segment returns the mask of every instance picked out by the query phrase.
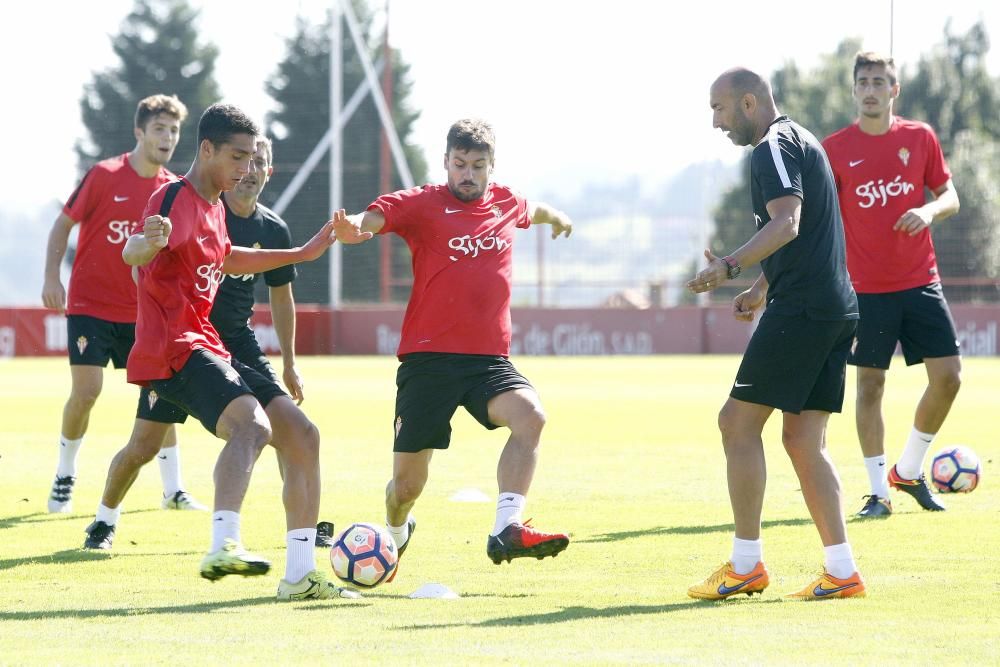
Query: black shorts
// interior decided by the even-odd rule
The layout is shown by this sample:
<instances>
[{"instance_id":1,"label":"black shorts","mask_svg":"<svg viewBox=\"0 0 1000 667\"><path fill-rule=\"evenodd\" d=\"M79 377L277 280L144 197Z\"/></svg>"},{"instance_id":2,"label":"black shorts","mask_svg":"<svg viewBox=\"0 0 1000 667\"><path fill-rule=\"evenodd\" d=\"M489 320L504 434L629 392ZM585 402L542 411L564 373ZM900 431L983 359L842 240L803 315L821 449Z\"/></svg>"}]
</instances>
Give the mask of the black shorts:
<instances>
[{"instance_id":1,"label":"black shorts","mask_svg":"<svg viewBox=\"0 0 1000 667\"><path fill-rule=\"evenodd\" d=\"M128 356L134 343L135 335L135 324L113 322L85 315L67 315L67 345L70 365L82 365L106 367L110 359L115 369L125 368Z\"/></svg>"},{"instance_id":2,"label":"black shorts","mask_svg":"<svg viewBox=\"0 0 1000 667\"><path fill-rule=\"evenodd\" d=\"M487 404L494 396L519 388L532 388L530 382L520 374L506 357L481 355L433 353L416 353L403 356L397 372L396 414L393 426L395 435L394 452L417 452L427 449L447 449L450 443L451 429L450 420L459 406L463 406L480 424L491 430L498 427L489 421Z\"/></svg>"},{"instance_id":3,"label":"black shorts","mask_svg":"<svg viewBox=\"0 0 1000 667\"><path fill-rule=\"evenodd\" d=\"M841 412L845 390L846 363L858 320L821 321L801 316L779 315L765 311L748 345L730 395L734 399L773 407L786 412L797 414L804 410L816 410L828 412Z\"/></svg>"},{"instance_id":4,"label":"black shorts","mask_svg":"<svg viewBox=\"0 0 1000 667\"><path fill-rule=\"evenodd\" d=\"M861 318L856 335L856 342L849 360L852 365L882 369L888 369L898 341L907 366L922 363L924 359L957 356L959 352L956 329L940 283L933 283L925 286L895 292L883 293L857 294Z\"/></svg>"},{"instance_id":5,"label":"black shorts","mask_svg":"<svg viewBox=\"0 0 1000 667\"><path fill-rule=\"evenodd\" d=\"M254 394L264 407L276 396L285 394L269 361L261 350L252 330L246 328L245 332L241 332L237 335L224 338L223 342L235 360L249 367L271 382L271 387L254 388ZM142 387L140 394L136 417L147 420L162 423L185 423L188 414L169 400L160 401L156 391L148 387Z\"/></svg>"},{"instance_id":6,"label":"black shorts","mask_svg":"<svg viewBox=\"0 0 1000 667\"><path fill-rule=\"evenodd\" d=\"M218 421L225 408L235 399L244 394L252 394L264 408L276 397L285 394L276 384L252 368L233 358L231 363L203 349L196 349L181 369L169 378L151 381L150 387L157 395L156 406L165 399L186 413L198 419L209 432L215 435ZM140 412L144 405L140 402Z\"/></svg>"}]
</instances>

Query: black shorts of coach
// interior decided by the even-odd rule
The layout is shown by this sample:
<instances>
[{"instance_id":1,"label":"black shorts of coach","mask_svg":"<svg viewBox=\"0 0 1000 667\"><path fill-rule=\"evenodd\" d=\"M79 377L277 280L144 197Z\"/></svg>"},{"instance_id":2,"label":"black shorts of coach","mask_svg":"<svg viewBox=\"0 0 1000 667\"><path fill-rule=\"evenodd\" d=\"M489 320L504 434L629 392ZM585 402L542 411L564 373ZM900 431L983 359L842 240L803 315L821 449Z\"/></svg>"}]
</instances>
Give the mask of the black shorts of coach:
<instances>
[{"instance_id":1,"label":"black shorts of coach","mask_svg":"<svg viewBox=\"0 0 1000 667\"><path fill-rule=\"evenodd\" d=\"M846 363L858 320L813 320L804 315L787 315L765 311L747 347L730 396L734 399L773 407L782 411L797 414L805 410L837 412L842 411L845 389Z\"/></svg>"},{"instance_id":2,"label":"black shorts of coach","mask_svg":"<svg viewBox=\"0 0 1000 667\"><path fill-rule=\"evenodd\" d=\"M128 356L134 343L135 333L135 324L113 322L85 315L67 315L67 345L70 365L82 365L106 367L110 359L115 369L125 368Z\"/></svg>"},{"instance_id":3,"label":"black shorts of coach","mask_svg":"<svg viewBox=\"0 0 1000 667\"><path fill-rule=\"evenodd\" d=\"M165 400L182 413L197 418L209 432L215 435L219 418L227 406L235 399L244 394L252 394L265 409L271 400L285 393L273 381L256 370L234 358L229 362L206 350L196 348L181 369L168 379L152 380L145 395L146 401L140 398L139 412L143 411L144 404L149 406L149 396L155 391L156 399L151 410L155 410ZM164 411L161 415L174 416L179 414L175 411L167 411L167 405L158 409ZM138 414L142 418L168 423L163 417L155 419Z\"/></svg>"},{"instance_id":4,"label":"black shorts of coach","mask_svg":"<svg viewBox=\"0 0 1000 667\"><path fill-rule=\"evenodd\" d=\"M858 301L861 318L856 336L857 341L849 360L852 365L882 369L888 369L898 341L907 366L923 363L924 359L957 356L959 352L956 329L940 283L934 283L925 286L888 293L858 293Z\"/></svg>"},{"instance_id":5,"label":"black shorts of coach","mask_svg":"<svg viewBox=\"0 0 1000 667\"><path fill-rule=\"evenodd\" d=\"M483 426L491 430L499 427L489 421L487 402L497 395L520 388L533 388L529 381L517 371L508 358L500 356L435 353L414 353L403 356L397 372L396 414L394 420L394 451L414 453L427 449L447 449L450 443L452 418L458 407L462 406Z\"/></svg>"}]
</instances>

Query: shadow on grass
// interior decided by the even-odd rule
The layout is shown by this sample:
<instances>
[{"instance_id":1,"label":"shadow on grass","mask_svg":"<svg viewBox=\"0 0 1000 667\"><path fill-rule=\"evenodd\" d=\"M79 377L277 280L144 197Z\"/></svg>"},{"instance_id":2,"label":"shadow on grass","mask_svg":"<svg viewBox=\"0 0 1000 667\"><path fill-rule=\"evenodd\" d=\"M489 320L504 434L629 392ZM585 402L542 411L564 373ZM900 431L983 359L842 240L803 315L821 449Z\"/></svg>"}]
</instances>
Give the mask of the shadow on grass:
<instances>
[{"instance_id":1,"label":"shadow on grass","mask_svg":"<svg viewBox=\"0 0 1000 667\"><path fill-rule=\"evenodd\" d=\"M727 524L678 526L668 527L661 526L642 530L623 531L601 534L585 539L574 539L574 543L592 543L613 542L636 538L664 535L673 535L678 534L682 535L716 533L716 532L731 533L736 529L732 522ZM813 525L812 519L807 518L762 521L762 528L781 526L792 526Z\"/></svg>"},{"instance_id":2,"label":"shadow on grass","mask_svg":"<svg viewBox=\"0 0 1000 667\"><path fill-rule=\"evenodd\" d=\"M599 608L582 606L566 607L558 611L535 614L508 616L467 623L418 624L394 627L398 630L433 630L452 627L512 627L558 623L573 621L605 618L616 619L630 616L662 614L680 611L687 611L702 608L740 604L740 601L726 601L716 602L697 600L691 600L683 602L655 605L625 605ZM781 602L781 599L754 600L752 604L758 605Z\"/></svg>"},{"instance_id":3,"label":"shadow on grass","mask_svg":"<svg viewBox=\"0 0 1000 667\"><path fill-rule=\"evenodd\" d=\"M35 512L27 514L0 518L0 530L12 528L21 524L41 524L59 521L80 521L83 528L92 521L94 516L93 512L87 513L60 513ZM123 516L152 512L162 512L166 510L151 508L123 512Z\"/></svg>"},{"instance_id":4,"label":"shadow on grass","mask_svg":"<svg viewBox=\"0 0 1000 667\"><path fill-rule=\"evenodd\" d=\"M36 564L65 564L83 562L108 560L112 557L111 553L104 551L77 549L70 549L48 554L0 560L0 571L23 565Z\"/></svg>"},{"instance_id":5,"label":"shadow on grass","mask_svg":"<svg viewBox=\"0 0 1000 667\"><path fill-rule=\"evenodd\" d=\"M181 556L199 556L202 552L195 551L179 551L162 553L146 552L124 554L106 550L95 550L76 548L40 555L6 559L0 559L0 571L10 569L24 565L36 565L65 564L109 560L114 557L137 557L160 556L172 557Z\"/></svg>"},{"instance_id":6,"label":"shadow on grass","mask_svg":"<svg viewBox=\"0 0 1000 667\"><path fill-rule=\"evenodd\" d=\"M59 609L17 612L9 611L0 611L0 622L62 619L116 617L190 613L194 614L261 605L271 605L278 604L273 596L244 599L176 605L141 607L143 606L98 609ZM359 606L357 602L349 604L337 604L335 599L333 605L309 601L310 608L321 609L327 612L333 607L347 608Z\"/></svg>"}]
</instances>

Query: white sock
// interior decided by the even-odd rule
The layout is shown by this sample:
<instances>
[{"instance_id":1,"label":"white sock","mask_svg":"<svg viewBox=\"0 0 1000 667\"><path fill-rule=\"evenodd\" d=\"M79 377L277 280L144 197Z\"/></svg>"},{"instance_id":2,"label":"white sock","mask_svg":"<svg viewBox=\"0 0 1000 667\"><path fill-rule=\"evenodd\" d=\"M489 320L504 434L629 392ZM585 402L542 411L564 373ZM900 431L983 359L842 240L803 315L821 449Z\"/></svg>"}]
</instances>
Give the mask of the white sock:
<instances>
[{"instance_id":1,"label":"white sock","mask_svg":"<svg viewBox=\"0 0 1000 667\"><path fill-rule=\"evenodd\" d=\"M916 428L912 428L903 452L896 465L897 474L904 479L917 479L922 472L925 455L936 435L919 432Z\"/></svg>"},{"instance_id":2,"label":"white sock","mask_svg":"<svg viewBox=\"0 0 1000 667\"><path fill-rule=\"evenodd\" d=\"M286 558L285 581L292 583L298 582L307 574L316 569L315 552L316 528L301 528L288 531L286 538Z\"/></svg>"},{"instance_id":3,"label":"white sock","mask_svg":"<svg viewBox=\"0 0 1000 667\"><path fill-rule=\"evenodd\" d=\"M845 542L840 544L824 547L825 557L825 566L828 573L839 579L844 579L848 578L858 570L849 543Z\"/></svg>"},{"instance_id":4,"label":"white sock","mask_svg":"<svg viewBox=\"0 0 1000 667\"><path fill-rule=\"evenodd\" d=\"M110 508L100 503L96 513L95 520L103 522L110 526L116 526L121 512L121 506L114 508Z\"/></svg>"},{"instance_id":5,"label":"white sock","mask_svg":"<svg viewBox=\"0 0 1000 667\"><path fill-rule=\"evenodd\" d=\"M498 497L495 522L491 536L496 536L512 523L520 523L526 500L525 496L510 492L501 492Z\"/></svg>"},{"instance_id":6,"label":"white sock","mask_svg":"<svg viewBox=\"0 0 1000 667\"><path fill-rule=\"evenodd\" d=\"M176 492L183 490L183 485L181 476L179 448L176 445L169 448L164 448L159 451L157 455L163 489L163 496L166 498L172 498Z\"/></svg>"},{"instance_id":7,"label":"white sock","mask_svg":"<svg viewBox=\"0 0 1000 667\"><path fill-rule=\"evenodd\" d=\"M733 549L731 559L734 571L738 574L744 575L750 573L754 568L758 562L762 561L762 539L752 540L741 539L734 536L733 541Z\"/></svg>"},{"instance_id":8,"label":"white sock","mask_svg":"<svg viewBox=\"0 0 1000 667\"><path fill-rule=\"evenodd\" d=\"M888 470L886 466L886 457L884 454L873 457L865 457L864 462L869 477L871 488L871 493L882 499L888 499L889 491L887 476Z\"/></svg>"},{"instance_id":9,"label":"white sock","mask_svg":"<svg viewBox=\"0 0 1000 667\"><path fill-rule=\"evenodd\" d=\"M402 526L392 526L386 518L386 527L392 536L397 547L397 549L404 544L405 544L409 537L409 516Z\"/></svg>"},{"instance_id":10,"label":"white sock","mask_svg":"<svg viewBox=\"0 0 1000 667\"><path fill-rule=\"evenodd\" d=\"M60 477L65 477L67 476L76 477L77 473L77 461L78 453L83 441L83 437L76 439L69 439L64 436L60 436L59 460L56 474Z\"/></svg>"},{"instance_id":11,"label":"white sock","mask_svg":"<svg viewBox=\"0 0 1000 667\"><path fill-rule=\"evenodd\" d=\"M240 516L238 512L228 511L213 511L212 524L212 545L210 551L212 553L222 548L227 538L231 539L238 543L241 543L240 532Z\"/></svg>"}]
</instances>

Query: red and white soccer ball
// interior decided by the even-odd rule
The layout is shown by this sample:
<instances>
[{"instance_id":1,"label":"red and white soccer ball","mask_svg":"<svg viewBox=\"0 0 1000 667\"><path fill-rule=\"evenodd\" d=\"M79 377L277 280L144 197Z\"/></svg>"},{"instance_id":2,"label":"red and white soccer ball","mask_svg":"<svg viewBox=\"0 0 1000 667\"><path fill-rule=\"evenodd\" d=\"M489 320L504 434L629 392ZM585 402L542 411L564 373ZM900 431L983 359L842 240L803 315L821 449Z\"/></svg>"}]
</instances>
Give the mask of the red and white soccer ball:
<instances>
[{"instance_id":1,"label":"red and white soccer ball","mask_svg":"<svg viewBox=\"0 0 1000 667\"><path fill-rule=\"evenodd\" d=\"M394 540L385 528L367 523L354 523L338 536L331 550L330 557L333 571L338 578L347 583L364 588L372 588L383 582L392 573L398 561L398 553Z\"/></svg>"},{"instance_id":2,"label":"red and white soccer ball","mask_svg":"<svg viewBox=\"0 0 1000 667\"><path fill-rule=\"evenodd\" d=\"M945 447L934 456L931 469L932 484L940 493L967 493L973 491L979 483L981 467L979 459L973 450L965 446L958 445Z\"/></svg>"}]
</instances>

